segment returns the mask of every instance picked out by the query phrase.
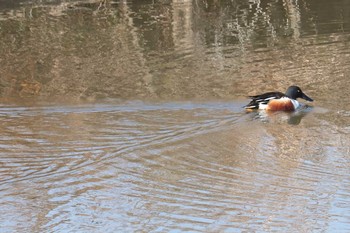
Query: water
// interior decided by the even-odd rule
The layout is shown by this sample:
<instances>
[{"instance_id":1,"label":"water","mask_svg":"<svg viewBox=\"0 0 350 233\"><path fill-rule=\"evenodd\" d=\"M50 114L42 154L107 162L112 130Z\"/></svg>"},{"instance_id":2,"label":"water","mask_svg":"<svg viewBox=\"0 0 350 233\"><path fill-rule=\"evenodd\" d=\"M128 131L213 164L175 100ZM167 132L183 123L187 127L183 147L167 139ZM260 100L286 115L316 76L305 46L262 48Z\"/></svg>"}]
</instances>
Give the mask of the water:
<instances>
[{"instance_id":1,"label":"water","mask_svg":"<svg viewBox=\"0 0 350 233\"><path fill-rule=\"evenodd\" d=\"M348 232L350 228L349 156L350 152L350 109L348 104L350 59L349 3L342 1L174 1L16 1L1 1L0 6L0 188L1 232L324 232ZM291 84L298 84L314 101L296 113L245 112L242 107L250 101L245 96L273 90L284 91Z\"/></svg>"}]
</instances>

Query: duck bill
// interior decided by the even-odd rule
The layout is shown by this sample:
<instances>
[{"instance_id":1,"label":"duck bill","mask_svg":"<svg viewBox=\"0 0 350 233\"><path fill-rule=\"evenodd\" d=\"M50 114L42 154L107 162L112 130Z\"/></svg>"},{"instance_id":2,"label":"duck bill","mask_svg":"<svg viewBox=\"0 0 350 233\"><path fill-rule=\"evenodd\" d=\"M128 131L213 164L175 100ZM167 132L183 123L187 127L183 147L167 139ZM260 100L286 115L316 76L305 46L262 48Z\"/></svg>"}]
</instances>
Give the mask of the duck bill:
<instances>
[{"instance_id":1,"label":"duck bill","mask_svg":"<svg viewBox=\"0 0 350 233\"><path fill-rule=\"evenodd\" d=\"M302 98L303 99L311 102L314 100L303 93Z\"/></svg>"}]
</instances>

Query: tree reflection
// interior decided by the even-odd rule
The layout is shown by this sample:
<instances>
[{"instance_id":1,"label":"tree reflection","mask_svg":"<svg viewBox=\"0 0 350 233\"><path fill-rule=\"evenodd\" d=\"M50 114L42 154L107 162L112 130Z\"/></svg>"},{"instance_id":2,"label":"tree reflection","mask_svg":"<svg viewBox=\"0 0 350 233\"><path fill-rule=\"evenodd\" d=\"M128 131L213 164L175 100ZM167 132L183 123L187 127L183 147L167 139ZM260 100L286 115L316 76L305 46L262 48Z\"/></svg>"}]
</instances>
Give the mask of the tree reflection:
<instances>
[{"instance_id":1,"label":"tree reflection","mask_svg":"<svg viewBox=\"0 0 350 233\"><path fill-rule=\"evenodd\" d=\"M240 94L240 90L230 91L234 87L239 88L242 76L241 71L248 70L245 78L250 79L249 74L253 72L249 60L265 60L273 54L257 54L256 51L278 49L282 47L297 46L304 35L349 31L349 15L345 1L332 4L327 2L282 0L276 1L250 0L252 1L226 0L120 1L88 1L90 2L61 1L56 5L43 2L35 2L7 7L0 11L0 55L0 94L3 98L19 96L29 98L36 96L50 97L63 96L70 98L102 98L109 97L126 99L133 98L178 98L229 97ZM264 77L272 74L268 71L257 77ZM321 20L332 21L332 25L324 24ZM265 77L258 82L266 82Z\"/></svg>"}]
</instances>

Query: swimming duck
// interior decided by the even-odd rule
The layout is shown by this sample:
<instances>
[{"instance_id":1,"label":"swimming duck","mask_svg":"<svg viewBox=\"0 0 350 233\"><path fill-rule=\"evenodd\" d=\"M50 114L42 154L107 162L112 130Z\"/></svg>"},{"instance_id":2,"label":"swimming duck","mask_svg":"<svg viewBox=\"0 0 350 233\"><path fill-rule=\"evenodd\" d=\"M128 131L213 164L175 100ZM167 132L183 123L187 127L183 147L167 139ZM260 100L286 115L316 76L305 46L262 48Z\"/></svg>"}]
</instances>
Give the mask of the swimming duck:
<instances>
[{"instance_id":1,"label":"swimming duck","mask_svg":"<svg viewBox=\"0 0 350 233\"><path fill-rule=\"evenodd\" d=\"M287 90L285 94L278 92L268 92L260 95L248 96L252 99L250 103L245 106L245 109L249 110L260 109L270 111L293 111L299 108L301 105L297 100L297 98L301 98L306 100L312 102L313 100L305 94L302 91L298 86L290 86Z\"/></svg>"}]
</instances>

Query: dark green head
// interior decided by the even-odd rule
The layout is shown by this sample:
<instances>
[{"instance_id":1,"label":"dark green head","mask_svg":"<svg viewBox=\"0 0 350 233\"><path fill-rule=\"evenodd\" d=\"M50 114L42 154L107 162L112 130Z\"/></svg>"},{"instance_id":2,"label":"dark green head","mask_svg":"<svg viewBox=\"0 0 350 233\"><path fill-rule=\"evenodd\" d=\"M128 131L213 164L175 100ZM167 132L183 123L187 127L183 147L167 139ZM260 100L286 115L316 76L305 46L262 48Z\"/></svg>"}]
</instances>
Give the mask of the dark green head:
<instances>
[{"instance_id":1,"label":"dark green head","mask_svg":"<svg viewBox=\"0 0 350 233\"><path fill-rule=\"evenodd\" d=\"M297 98L301 98L311 102L314 100L312 99L302 92L302 90L297 86L290 86L287 90L285 94L287 96L290 98L294 99L295 101Z\"/></svg>"}]
</instances>

